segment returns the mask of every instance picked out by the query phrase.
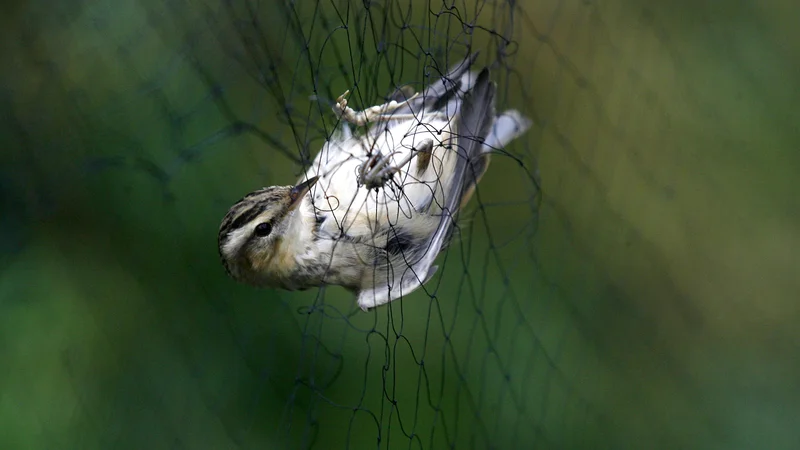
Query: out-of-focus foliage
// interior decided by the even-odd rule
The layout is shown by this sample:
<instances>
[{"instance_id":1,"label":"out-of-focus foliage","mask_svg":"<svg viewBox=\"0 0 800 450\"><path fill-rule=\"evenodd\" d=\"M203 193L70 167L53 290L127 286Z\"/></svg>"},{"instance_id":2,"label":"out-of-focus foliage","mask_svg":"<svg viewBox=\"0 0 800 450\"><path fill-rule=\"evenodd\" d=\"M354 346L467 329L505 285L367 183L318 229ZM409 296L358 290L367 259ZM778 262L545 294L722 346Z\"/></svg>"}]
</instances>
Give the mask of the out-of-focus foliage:
<instances>
[{"instance_id":1,"label":"out-of-focus foliage","mask_svg":"<svg viewBox=\"0 0 800 450\"><path fill-rule=\"evenodd\" d=\"M215 248L216 228L228 205L257 186L292 183L302 167L296 163L312 125L286 121L286 105L307 112L314 127L332 126L326 104L313 111L302 73L320 68L320 98L337 95L353 83L336 61L358 61L358 54L308 53L310 59L293 67L303 49L283 34L294 10L310 17L318 8L281 2L257 4L265 36L259 61L280 61L273 74L292 101L281 102L231 56L236 28L220 18L244 17L243 3L123 2L19 2L2 7L0 156L0 448L374 448L487 448L794 448L800 437L800 302L800 204L793 185L800 168L800 40L795 29L800 8L787 2L544 1L517 3L513 22L513 70L499 71L503 105L522 108L537 124L510 152L541 174L542 202L534 211L535 185L513 158L495 157L474 206L468 236L447 255L441 282L375 314L350 314L353 299L338 288L294 294L239 286L224 276ZM479 17L484 28L464 29L484 45L497 45L488 29L512 30L493 3L459 4L444 14L440 5L417 3L411 23L423 30L448 16ZM361 106L388 92L391 78L420 80L422 64L410 58L398 75L361 73ZM331 2L324 17L354 17L362 2ZM357 37L382 42L347 20L337 45ZM246 122L267 131L272 142L242 128ZM306 35L327 36L329 32L301 27Z\"/></svg>"}]
</instances>

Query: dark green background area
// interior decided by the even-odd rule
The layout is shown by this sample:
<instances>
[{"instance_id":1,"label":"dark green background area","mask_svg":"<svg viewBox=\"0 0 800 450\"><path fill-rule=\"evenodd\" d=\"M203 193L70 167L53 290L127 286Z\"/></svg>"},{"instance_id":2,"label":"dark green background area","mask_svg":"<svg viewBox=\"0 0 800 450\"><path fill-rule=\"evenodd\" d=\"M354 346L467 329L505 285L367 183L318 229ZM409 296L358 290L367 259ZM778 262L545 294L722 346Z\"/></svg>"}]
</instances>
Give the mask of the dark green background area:
<instances>
[{"instance_id":1,"label":"dark green background area","mask_svg":"<svg viewBox=\"0 0 800 450\"><path fill-rule=\"evenodd\" d=\"M360 2L250 4L259 22L249 29L246 3L88 2L57 6L38 0L3 6L0 143L0 449L445 448L699 448L706 449L795 448L800 438L800 302L800 204L794 186L799 169L800 40L794 30L800 9L791 2L643 2L521 1L509 22L509 6L497 3L460 4L445 14L439 3L373 3L368 16ZM436 64L452 64L465 41L484 49L487 62L502 40L490 31L510 35L508 68L496 67L501 107L517 107L536 120L531 131L494 160L465 218L463 237L441 258L442 276L410 297L369 314L357 312L351 296L339 288L291 293L240 286L224 276L215 242L218 223L230 204L255 187L293 183L303 167L296 161L304 151L313 155L334 123L325 100L353 88L352 105L371 106L395 84L436 77ZM387 11L413 25L406 30L380 20ZM256 53L241 53L248 39ZM532 181L539 170L542 192Z\"/></svg>"}]
</instances>

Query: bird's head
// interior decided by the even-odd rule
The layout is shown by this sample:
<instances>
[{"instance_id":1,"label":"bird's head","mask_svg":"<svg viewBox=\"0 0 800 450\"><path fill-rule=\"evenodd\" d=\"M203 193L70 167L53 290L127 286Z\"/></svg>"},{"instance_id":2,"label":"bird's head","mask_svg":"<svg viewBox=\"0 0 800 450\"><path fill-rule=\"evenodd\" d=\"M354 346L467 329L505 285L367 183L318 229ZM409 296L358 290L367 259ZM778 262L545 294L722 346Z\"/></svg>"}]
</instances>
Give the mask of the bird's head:
<instances>
[{"instance_id":1,"label":"bird's head","mask_svg":"<svg viewBox=\"0 0 800 450\"><path fill-rule=\"evenodd\" d=\"M277 186L262 188L247 195L231 207L221 222L218 237L218 248L222 262L228 274L238 281L257 286L275 286L294 269L297 244L291 240L302 239L302 234L292 228L302 226L302 221L293 220L299 212L298 207L309 190L317 182L317 177L313 177L295 186Z\"/></svg>"}]
</instances>

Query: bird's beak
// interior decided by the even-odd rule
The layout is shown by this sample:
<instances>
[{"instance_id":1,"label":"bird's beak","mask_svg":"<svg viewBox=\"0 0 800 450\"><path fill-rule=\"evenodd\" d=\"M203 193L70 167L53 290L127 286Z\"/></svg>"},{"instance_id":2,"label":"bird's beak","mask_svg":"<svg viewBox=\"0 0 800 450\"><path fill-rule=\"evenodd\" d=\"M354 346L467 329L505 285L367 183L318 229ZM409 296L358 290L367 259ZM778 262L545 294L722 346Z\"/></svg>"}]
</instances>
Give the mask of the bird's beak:
<instances>
[{"instance_id":1,"label":"bird's beak","mask_svg":"<svg viewBox=\"0 0 800 450\"><path fill-rule=\"evenodd\" d=\"M295 186L290 190L289 195L289 205L288 209L292 210L298 206L302 199L311 187L318 181L318 177L316 176L310 178L303 182Z\"/></svg>"}]
</instances>

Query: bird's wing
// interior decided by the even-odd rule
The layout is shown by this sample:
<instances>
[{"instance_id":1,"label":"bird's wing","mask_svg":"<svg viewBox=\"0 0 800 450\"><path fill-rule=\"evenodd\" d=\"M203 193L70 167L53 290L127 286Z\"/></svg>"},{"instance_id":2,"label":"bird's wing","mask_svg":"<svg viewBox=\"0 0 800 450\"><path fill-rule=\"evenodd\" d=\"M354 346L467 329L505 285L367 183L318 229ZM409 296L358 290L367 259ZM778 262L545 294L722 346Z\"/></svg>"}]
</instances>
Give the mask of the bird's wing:
<instances>
[{"instance_id":1,"label":"bird's wing","mask_svg":"<svg viewBox=\"0 0 800 450\"><path fill-rule=\"evenodd\" d=\"M460 109L464 94L470 90L475 83L477 74L470 70L480 53L475 52L449 69L447 73L442 75L439 80L432 83L419 95L411 99L414 90L407 86L397 89L386 99L406 103L396 109L386 118L377 122L371 130L371 134L375 135L384 131L386 123L392 121L394 117L402 117L412 114L422 121L426 121L425 112L445 111L449 117L454 117Z\"/></svg>"},{"instance_id":2,"label":"bird's wing","mask_svg":"<svg viewBox=\"0 0 800 450\"><path fill-rule=\"evenodd\" d=\"M467 170L462 192L460 209L468 203L474 192L476 186L487 169L490 161L490 155L492 151L503 148L530 128L532 121L515 110L507 110L496 117L493 122L490 132L486 137L481 150L481 154L473 158L470 162L471 167Z\"/></svg>"},{"instance_id":3,"label":"bird's wing","mask_svg":"<svg viewBox=\"0 0 800 450\"><path fill-rule=\"evenodd\" d=\"M376 307L407 295L421 286L436 272L434 261L445 244L454 226L465 188L476 179L477 172L482 172L486 167L475 167L475 161L483 155L484 143L492 131L492 126L496 121L494 99L496 87L489 79L489 69L483 69L472 82L467 82L471 89L459 96L461 82L452 87L436 91L436 85L443 86L448 82L441 81L425 91L441 94L438 98L423 96L426 108L436 108L440 111L446 111L448 117L456 119L449 148L439 147L451 153L445 157L455 158L448 165L447 182L443 184L444 191L438 201L434 201L425 218L418 215L405 221L401 219L387 231L388 238L413 243L402 247L410 250L399 255L387 254L376 258L377 268L367 275L372 279L364 280L363 289L359 292L358 303L364 309ZM456 67L458 79L470 78L468 67L463 64ZM429 233L429 228L420 225L422 220L435 222L429 225L436 231ZM410 104L409 108L413 110L419 104ZM474 58L466 60L471 64ZM498 136L498 142L505 136Z\"/></svg>"}]
</instances>

